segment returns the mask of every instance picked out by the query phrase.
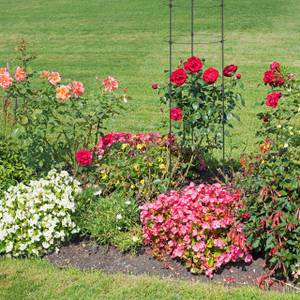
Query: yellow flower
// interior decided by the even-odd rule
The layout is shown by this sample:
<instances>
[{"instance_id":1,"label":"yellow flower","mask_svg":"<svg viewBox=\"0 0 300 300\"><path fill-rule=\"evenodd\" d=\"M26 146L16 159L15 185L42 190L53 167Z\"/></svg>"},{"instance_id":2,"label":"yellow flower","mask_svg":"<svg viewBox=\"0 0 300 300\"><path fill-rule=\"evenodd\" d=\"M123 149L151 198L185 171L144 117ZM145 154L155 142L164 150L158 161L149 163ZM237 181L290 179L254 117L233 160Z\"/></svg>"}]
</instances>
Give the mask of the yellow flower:
<instances>
[{"instance_id":1,"label":"yellow flower","mask_svg":"<svg viewBox=\"0 0 300 300\"><path fill-rule=\"evenodd\" d=\"M139 165L138 164L134 164L133 167L135 171L139 171L140 169Z\"/></svg>"},{"instance_id":2,"label":"yellow flower","mask_svg":"<svg viewBox=\"0 0 300 300\"><path fill-rule=\"evenodd\" d=\"M107 179L108 175L107 177L107 174L103 174L102 176L102 180L103 178L104 180Z\"/></svg>"},{"instance_id":3,"label":"yellow flower","mask_svg":"<svg viewBox=\"0 0 300 300\"><path fill-rule=\"evenodd\" d=\"M139 182L143 185L145 184L145 183L144 179L143 179Z\"/></svg>"},{"instance_id":4,"label":"yellow flower","mask_svg":"<svg viewBox=\"0 0 300 300\"><path fill-rule=\"evenodd\" d=\"M163 171L164 170L166 169L166 165L164 164L160 164L159 167L159 169Z\"/></svg>"},{"instance_id":5,"label":"yellow flower","mask_svg":"<svg viewBox=\"0 0 300 300\"><path fill-rule=\"evenodd\" d=\"M128 146L128 144L124 143L123 145L122 143L121 149L123 150L127 148Z\"/></svg>"},{"instance_id":6,"label":"yellow flower","mask_svg":"<svg viewBox=\"0 0 300 300\"><path fill-rule=\"evenodd\" d=\"M145 144L137 144L136 148L139 150L143 149L145 146Z\"/></svg>"}]
</instances>

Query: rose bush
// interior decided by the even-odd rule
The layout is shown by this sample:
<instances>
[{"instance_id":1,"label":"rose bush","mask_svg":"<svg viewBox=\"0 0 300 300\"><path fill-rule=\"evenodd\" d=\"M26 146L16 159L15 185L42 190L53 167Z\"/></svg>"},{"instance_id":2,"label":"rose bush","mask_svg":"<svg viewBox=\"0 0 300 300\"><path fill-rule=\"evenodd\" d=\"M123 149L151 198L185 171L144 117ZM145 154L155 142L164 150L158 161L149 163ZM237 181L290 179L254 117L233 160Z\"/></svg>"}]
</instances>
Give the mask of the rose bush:
<instances>
[{"instance_id":1,"label":"rose bush","mask_svg":"<svg viewBox=\"0 0 300 300\"><path fill-rule=\"evenodd\" d=\"M271 273L286 279L296 275L299 270L300 244L299 236L300 232L300 164L299 158L300 134L299 120L300 104L299 98L300 94L299 83L279 62L273 62L267 74L271 73L277 78L282 78L285 82L279 84L274 79L266 84L273 89L267 96L267 100L260 103L267 108L258 115L262 125L257 134L260 140L260 153L252 155L242 155L241 160L243 174L239 177L239 186L243 191L243 197L247 210L251 215L245 223L245 232L253 251L263 254L266 260ZM266 72L263 79L266 83Z\"/></svg>"},{"instance_id":2,"label":"rose bush","mask_svg":"<svg viewBox=\"0 0 300 300\"><path fill-rule=\"evenodd\" d=\"M163 103L167 104L170 99L173 107L171 107L170 116L179 139L179 143L183 149L187 149L198 152L197 156L204 158L207 154L212 155L212 150L222 148L222 123L223 117L221 84L217 82L220 76L219 71L212 67L204 68L204 61L194 56L189 58L171 73L170 79L171 85L164 88L156 87L164 91L164 95L161 99ZM240 74L235 75L238 68L234 65L229 65L224 68L223 73L226 78L225 91L225 114L224 118L226 125L231 126L232 117L239 117L234 114L234 110L241 100L241 95L234 90L239 86Z\"/></svg>"},{"instance_id":3,"label":"rose bush","mask_svg":"<svg viewBox=\"0 0 300 300\"><path fill-rule=\"evenodd\" d=\"M74 196L80 192L79 183L70 176L67 172L63 171L59 173L52 169L46 177L36 181L32 180L28 185L21 183L11 187L8 190L0 200L0 254L16 257L42 256L54 250L58 249L62 242L67 240L70 236L78 231L76 224L70 219L75 210Z\"/></svg>"},{"instance_id":4,"label":"rose bush","mask_svg":"<svg viewBox=\"0 0 300 300\"><path fill-rule=\"evenodd\" d=\"M172 191L167 194L162 194L153 202L147 203L141 207L141 221L143 225L143 230L144 242L151 247L153 255L158 256L168 255L174 258L178 258L184 261L187 266L193 272L204 272L207 276L212 277L213 272L225 264L243 259L247 262L251 262L252 258L246 245L246 238L237 217L242 206L240 198L239 192L232 192L228 191L219 184L208 185L202 184L198 186L191 184L180 192Z\"/></svg>"},{"instance_id":5,"label":"rose bush","mask_svg":"<svg viewBox=\"0 0 300 300\"><path fill-rule=\"evenodd\" d=\"M84 86L80 81L66 80L56 71L31 72L29 65L32 59L27 53L25 43L19 47L20 56L17 61L21 65L16 69L15 80L7 68L1 68L0 75L0 85L3 89L6 103L5 108L5 125L8 125L20 133L18 137L24 149L24 155L27 154L27 163L38 172L46 172L53 167L60 168L74 168L76 173L75 153L78 148L87 148L94 144L97 138L105 129L105 122L121 112L127 99L126 91L118 92L119 83L111 76L101 82L98 93L87 93Z\"/></svg>"}]
</instances>

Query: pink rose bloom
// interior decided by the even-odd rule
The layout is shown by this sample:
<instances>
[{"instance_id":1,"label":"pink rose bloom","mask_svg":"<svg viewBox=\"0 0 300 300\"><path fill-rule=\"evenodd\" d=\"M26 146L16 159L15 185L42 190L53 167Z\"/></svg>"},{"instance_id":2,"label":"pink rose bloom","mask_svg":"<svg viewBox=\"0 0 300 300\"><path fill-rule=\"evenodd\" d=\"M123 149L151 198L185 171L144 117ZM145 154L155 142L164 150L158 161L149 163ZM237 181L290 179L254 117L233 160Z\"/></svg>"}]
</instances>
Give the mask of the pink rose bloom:
<instances>
[{"instance_id":1,"label":"pink rose bloom","mask_svg":"<svg viewBox=\"0 0 300 300\"><path fill-rule=\"evenodd\" d=\"M270 64L270 68L272 71L276 71L280 72L281 70L281 64L279 62L275 61Z\"/></svg>"},{"instance_id":2,"label":"pink rose bloom","mask_svg":"<svg viewBox=\"0 0 300 300\"><path fill-rule=\"evenodd\" d=\"M20 67L17 67L15 74L15 76L14 76L17 81L22 81L26 80L27 75L25 71L25 70Z\"/></svg>"},{"instance_id":3,"label":"pink rose bloom","mask_svg":"<svg viewBox=\"0 0 300 300\"><path fill-rule=\"evenodd\" d=\"M10 75L5 68L1 68L0 75L0 86L5 90L9 88L13 83L13 79Z\"/></svg>"},{"instance_id":4,"label":"pink rose bloom","mask_svg":"<svg viewBox=\"0 0 300 300\"><path fill-rule=\"evenodd\" d=\"M79 98L84 94L85 90L85 89L82 83L78 81L73 81L71 85L70 83L70 89L71 93L76 97L74 98Z\"/></svg>"},{"instance_id":5,"label":"pink rose bloom","mask_svg":"<svg viewBox=\"0 0 300 300\"><path fill-rule=\"evenodd\" d=\"M53 85L56 85L61 82L61 78L59 73L57 72L51 72L48 77L48 81Z\"/></svg>"},{"instance_id":6,"label":"pink rose bloom","mask_svg":"<svg viewBox=\"0 0 300 300\"><path fill-rule=\"evenodd\" d=\"M118 81L114 78L112 76L109 76L105 79L104 79L102 83L103 83L104 89L107 92L112 92L116 90L117 88L118 90L119 85Z\"/></svg>"}]
</instances>

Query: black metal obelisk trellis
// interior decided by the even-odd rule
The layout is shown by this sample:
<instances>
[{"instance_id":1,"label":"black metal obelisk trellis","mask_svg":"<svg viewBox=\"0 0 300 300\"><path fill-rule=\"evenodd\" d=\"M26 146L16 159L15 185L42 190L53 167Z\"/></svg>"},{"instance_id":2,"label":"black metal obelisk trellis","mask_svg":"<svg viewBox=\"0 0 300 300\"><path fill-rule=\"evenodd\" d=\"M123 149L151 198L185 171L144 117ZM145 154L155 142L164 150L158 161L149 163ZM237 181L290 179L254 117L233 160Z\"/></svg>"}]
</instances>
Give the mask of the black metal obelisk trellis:
<instances>
[{"instance_id":1,"label":"black metal obelisk trellis","mask_svg":"<svg viewBox=\"0 0 300 300\"><path fill-rule=\"evenodd\" d=\"M220 38L215 41L195 41L195 5L205 1L197 0L190 0L190 41L185 43L186 42L179 42L174 39L173 32L173 11L175 7L180 7L180 4L176 3L179 0L168 0L169 12L169 37L168 41L169 47L169 78L171 78L172 69L173 67L173 55L174 45L179 44L189 44L191 56L194 56L195 45L208 44L221 44L221 49L220 53L221 57L222 83L221 82L222 112L222 160L224 166L225 158L225 91L224 87L225 87L223 71L225 62L225 41L224 34L225 36L224 27L224 0L218 0L214 1L220 3L210 6L203 7L203 9L208 8L220 8L220 25L221 23L220 32ZM169 134L172 135L172 121L169 116ZM172 107L172 100L170 97L169 104L169 109L173 108ZM169 79L169 92L171 91L172 85ZM184 8L188 7L188 0L185 1ZM171 152L169 158L169 164L171 167Z\"/></svg>"}]
</instances>

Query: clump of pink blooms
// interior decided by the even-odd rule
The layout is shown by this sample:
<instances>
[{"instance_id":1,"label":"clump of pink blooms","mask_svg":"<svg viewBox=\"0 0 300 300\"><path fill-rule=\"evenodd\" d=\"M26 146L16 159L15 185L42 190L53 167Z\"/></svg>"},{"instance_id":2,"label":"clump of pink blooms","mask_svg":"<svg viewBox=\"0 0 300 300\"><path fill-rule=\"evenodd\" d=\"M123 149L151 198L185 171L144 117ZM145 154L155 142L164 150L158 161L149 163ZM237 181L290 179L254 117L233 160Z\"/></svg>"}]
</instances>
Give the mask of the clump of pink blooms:
<instances>
[{"instance_id":1,"label":"clump of pink blooms","mask_svg":"<svg viewBox=\"0 0 300 300\"><path fill-rule=\"evenodd\" d=\"M107 134L99 139L96 145L96 149L100 157L104 155L106 149L117 143L128 144L132 146L139 144L154 144L163 146L167 146L174 143L174 136L161 136L160 132L152 133L154 132L142 133L137 133L135 134L123 132L112 132Z\"/></svg>"},{"instance_id":2,"label":"clump of pink blooms","mask_svg":"<svg viewBox=\"0 0 300 300\"><path fill-rule=\"evenodd\" d=\"M106 92L110 92L110 93L118 89L119 85L119 83L114 77L110 76L107 77L107 78L102 81L103 87L104 85L104 89Z\"/></svg>"},{"instance_id":3,"label":"clump of pink blooms","mask_svg":"<svg viewBox=\"0 0 300 300\"><path fill-rule=\"evenodd\" d=\"M0 86L5 90L9 88L13 83L13 79L10 75L7 69L5 68L0 68Z\"/></svg>"},{"instance_id":4,"label":"clump of pink blooms","mask_svg":"<svg viewBox=\"0 0 300 300\"><path fill-rule=\"evenodd\" d=\"M214 271L226 264L230 262L235 262L241 259L248 263L252 261L252 257L246 244L246 238L243 232L243 229L237 217L242 207L239 191L231 192L227 190L218 183L210 185L202 184L197 186L192 183L180 192L174 191L159 196L156 201L147 203L141 207L141 212L140 216L143 227L143 232L144 242L151 247L154 256L161 256L168 255L175 259L179 259L183 260L191 271L205 273L208 277L212 277Z\"/></svg>"}]
</instances>

